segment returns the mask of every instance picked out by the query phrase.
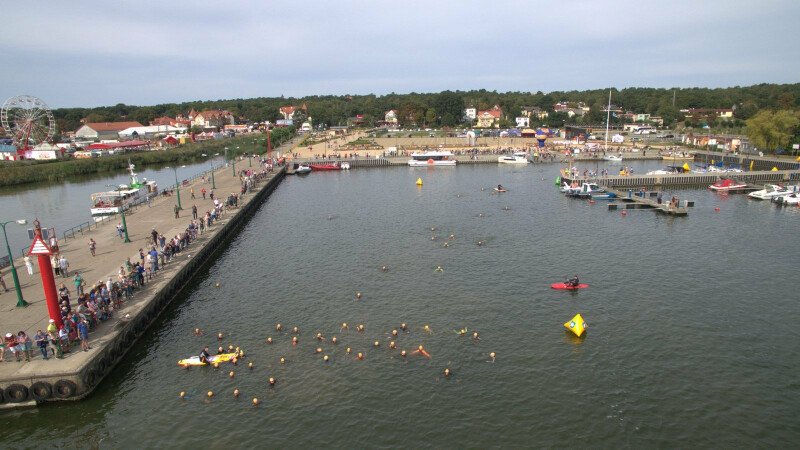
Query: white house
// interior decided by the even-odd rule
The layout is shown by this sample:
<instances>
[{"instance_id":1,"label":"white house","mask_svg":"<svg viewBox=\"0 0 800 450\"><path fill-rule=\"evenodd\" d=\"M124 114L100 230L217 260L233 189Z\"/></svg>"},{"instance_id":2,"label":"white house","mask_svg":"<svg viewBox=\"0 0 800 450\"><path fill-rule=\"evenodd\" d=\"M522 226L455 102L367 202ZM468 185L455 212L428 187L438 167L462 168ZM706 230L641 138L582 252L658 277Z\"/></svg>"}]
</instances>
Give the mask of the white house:
<instances>
[{"instance_id":1,"label":"white house","mask_svg":"<svg viewBox=\"0 0 800 450\"><path fill-rule=\"evenodd\" d=\"M530 118L528 117L523 116L519 117L515 118L517 128L529 128L530 126Z\"/></svg>"},{"instance_id":2,"label":"white house","mask_svg":"<svg viewBox=\"0 0 800 450\"><path fill-rule=\"evenodd\" d=\"M396 126L398 123L397 112L394 110L390 110L385 113L385 118L384 120L387 125L392 126Z\"/></svg>"},{"instance_id":3,"label":"white house","mask_svg":"<svg viewBox=\"0 0 800 450\"><path fill-rule=\"evenodd\" d=\"M464 110L464 117L470 121L474 121L477 117L477 109L473 107L469 107Z\"/></svg>"}]
</instances>

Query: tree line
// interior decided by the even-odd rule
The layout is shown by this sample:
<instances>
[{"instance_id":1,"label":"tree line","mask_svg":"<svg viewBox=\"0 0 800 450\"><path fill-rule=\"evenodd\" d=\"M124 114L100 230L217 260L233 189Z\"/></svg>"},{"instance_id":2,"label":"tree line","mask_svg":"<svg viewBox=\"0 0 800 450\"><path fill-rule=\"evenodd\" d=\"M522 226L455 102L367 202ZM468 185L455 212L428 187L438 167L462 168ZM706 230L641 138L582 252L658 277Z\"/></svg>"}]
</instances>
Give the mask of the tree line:
<instances>
[{"instance_id":1,"label":"tree line","mask_svg":"<svg viewBox=\"0 0 800 450\"><path fill-rule=\"evenodd\" d=\"M83 122L98 122L132 120L146 125L156 117L186 114L191 110L224 109L234 114L241 123L275 121L282 118L278 108L289 105L299 107L306 104L306 110L297 113L301 120L310 115L314 125L324 124L330 126L351 124L355 115L361 115L359 122L369 127L383 120L385 112L396 109L401 126L452 127L464 125L462 112L467 106L485 110L497 105L503 109L505 122L501 125L513 125L514 118L521 115L523 107L538 107L551 114L543 120L533 119L532 126L545 125L560 126L566 123L604 124L609 88L579 91L527 92L502 92L482 90L376 95L358 95L287 97L267 97L160 104L151 106L118 105L92 108L61 108L53 111L59 132L77 130ZM693 108L734 109L734 116L739 125L763 109L797 110L800 94L800 83L794 84L761 84L743 87L713 88L611 88L612 103L627 111L663 117L665 126L672 126L685 119L679 110ZM583 103L590 108L586 115L569 117L566 113L553 113L553 105L558 102ZM612 117L611 122L622 122L622 117Z\"/></svg>"}]
</instances>

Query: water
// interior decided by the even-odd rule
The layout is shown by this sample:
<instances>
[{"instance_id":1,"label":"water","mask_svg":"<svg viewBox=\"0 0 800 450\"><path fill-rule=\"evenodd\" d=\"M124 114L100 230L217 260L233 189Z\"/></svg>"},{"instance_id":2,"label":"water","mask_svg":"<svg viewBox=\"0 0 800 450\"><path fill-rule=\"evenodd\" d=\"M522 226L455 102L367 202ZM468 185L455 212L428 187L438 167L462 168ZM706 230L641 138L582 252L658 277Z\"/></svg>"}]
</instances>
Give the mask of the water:
<instances>
[{"instance_id":1,"label":"water","mask_svg":"<svg viewBox=\"0 0 800 450\"><path fill-rule=\"evenodd\" d=\"M0 189L0 210L2 214L1 220L28 219L28 225L22 226L11 224L6 227L10 246L15 258L21 256L20 249L29 247L31 242L27 235L26 228L32 228L32 220L38 217L44 227L49 228L54 227L59 238L66 229L92 220L90 212L92 193L107 191L121 184L128 184L130 180L128 170L115 173L76 177L60 183L44 183L40 185L25 185L9 187ZM169 166L160 164L147 167L137 167L136 172L141 180L145 178L156 181L161 189L174 185L176 174ZM177 179L183 180L210 169L212 164L217 168L225 164L224 157L215 157L204 162L177 167Z\"/></svg>"},{"instance_id":2,"label":"water","mask_svg":"<svg viewBox=\"0 0 800 450\"><path fill-rule=\"evenodd\" d=\"M800 440L799 394L798 306L791 281L796 273L798 209L781 209L737 195L724 197L700 189L679 193L698 202L687 219L634 210L625 217L598 204L563 198L553 186L556 166L516 168L485 165L432 170L399 168L360 170L287 178L238 237L87 400L3 414L15 424L0 431L1 441L10 446L191 447L344 447L479 448L600 446L607 447L776 447ZM174 363L208 345L215 349L217 331L226 333L222 345L242 346L255 366L181 369ZM433 358L403 357L388 349L389 333L403 321L411 332L400 336L397 346L409 351L422 343ZM591 288L574 293L551 290L548 285L576 272ZM584 340L567 335L562 324L579 311L590 325ZM274 332L275 323L301 327L300 346L292 347L289 334ZM477 343L452 331L464 327L481 332ZM341 339L338 346L315 341L316 331ZM347 346L367 354L363 362L344 353ZM510 192L494 196L490 188L501 182ZM327 365L313 350L319 346L332 358ZM256 409L248 404L254 395L264 402ZM455 374L447 380L440 373L448 366ZM205 337L192 336L194 327L205 329ZM353 329L360 322L367 326L363 336ZM270 375L278 379L276 388L266 387ZM231 396L235 386L243 392L239 400ZM268 335L277 341L271 347L263 342ZM218 394L207 401L208 389ZM413 185L422 176L424 187Z\"/></svg>"}]
</instances>

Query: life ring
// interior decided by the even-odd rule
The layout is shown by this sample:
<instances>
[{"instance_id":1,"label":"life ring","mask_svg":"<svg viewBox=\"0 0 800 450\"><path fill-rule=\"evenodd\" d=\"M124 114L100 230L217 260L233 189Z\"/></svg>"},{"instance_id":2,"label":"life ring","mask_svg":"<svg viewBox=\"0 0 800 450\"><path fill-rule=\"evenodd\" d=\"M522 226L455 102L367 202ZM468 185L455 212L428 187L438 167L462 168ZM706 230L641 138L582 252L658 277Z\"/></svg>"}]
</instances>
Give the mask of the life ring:
<instances>
[{"instance_id":1,"label":"life ring","mask_svg":"<svg viewBox=\"0 0 800 450\"><path fill-rule=\"evenodd\" d=\"M31 394L36 401L41 402L51 398L53 393L53 389L51 385L47 382L40 381L32 384L30 391Z\"/></svg>"},{"instance_id":2,"label":"life ring","mask_svg":"<svg viewBox=\"0 0 800 450\"><path fill-rule=\"evenodd\" d=\"M56 398L62 399L66 399L74 396L77 391L77 385L73 382L69 380L60 380L54 384L53 389L53 393Z\"/></svg>"},{"instance_id":3,"label":"life ring","mask_svg":"<svg viewBox=\"0 0 800 450\"><path fill-rule=\"evenodd\" d=\"M83 376L83 380L86 387L88 388L92 387L97 383L98 379L98 372L95 368L91 368L86 371Z\"/></svg>"},{"instance_id":4,"label":"life ring","mask_svg":"<svg viewBox=\"0 0 800 450\"><path fill-rule=\"evenodd\" d=\"M7 402L14 403L19 403L24 401L28 399L29 391L27 387L23 385L19 384L13 384L5 388L4 393L4 397Z\"/></svg>"}]
</instances>

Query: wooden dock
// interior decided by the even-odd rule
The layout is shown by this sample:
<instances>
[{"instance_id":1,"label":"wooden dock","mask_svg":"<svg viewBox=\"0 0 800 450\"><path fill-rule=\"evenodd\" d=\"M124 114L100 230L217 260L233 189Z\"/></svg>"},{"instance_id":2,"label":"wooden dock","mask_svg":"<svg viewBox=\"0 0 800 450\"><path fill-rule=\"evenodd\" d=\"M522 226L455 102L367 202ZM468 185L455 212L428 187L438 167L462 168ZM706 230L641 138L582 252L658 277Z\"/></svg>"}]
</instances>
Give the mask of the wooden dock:
<instances>
[{"instance_id":1,"label":"wooden dock","mask_svg":"<svg viewBox=\"0 0 800 450\"><path fill-rule=\"evenodd\" d=\"M634 192L623 192L606 186L604 190L618 195L614 202L608 205L609 211L621 209L625 210L634 209L649 209L659 213L675 216L688 216L688 208L694 206L694 201L683 201L684 206L670 207L669 202L665 203L659 203L651 198L657 196L659 192L646 191Z\"/></svg>"}]
</instances>

